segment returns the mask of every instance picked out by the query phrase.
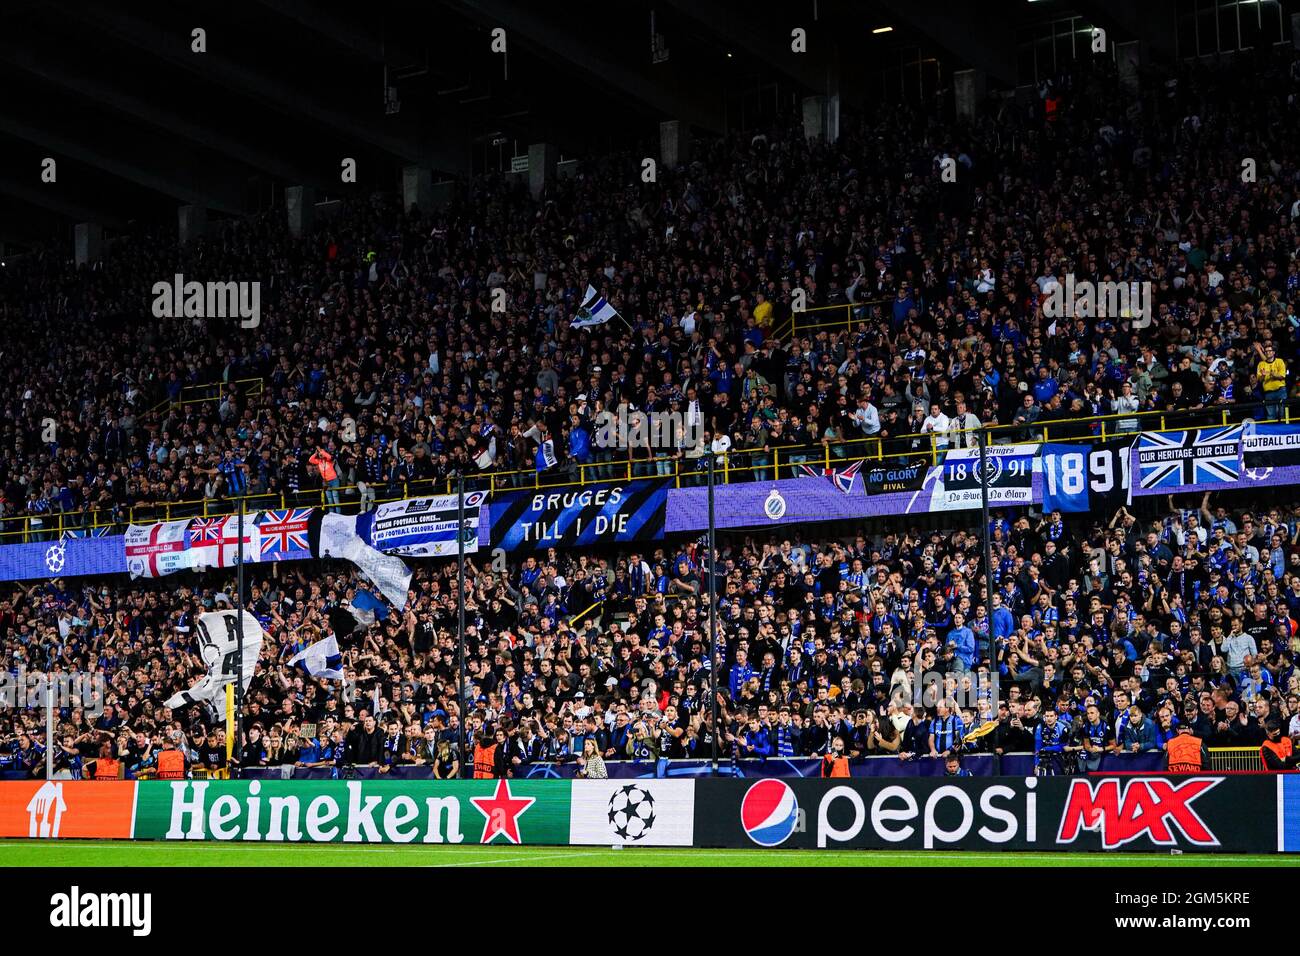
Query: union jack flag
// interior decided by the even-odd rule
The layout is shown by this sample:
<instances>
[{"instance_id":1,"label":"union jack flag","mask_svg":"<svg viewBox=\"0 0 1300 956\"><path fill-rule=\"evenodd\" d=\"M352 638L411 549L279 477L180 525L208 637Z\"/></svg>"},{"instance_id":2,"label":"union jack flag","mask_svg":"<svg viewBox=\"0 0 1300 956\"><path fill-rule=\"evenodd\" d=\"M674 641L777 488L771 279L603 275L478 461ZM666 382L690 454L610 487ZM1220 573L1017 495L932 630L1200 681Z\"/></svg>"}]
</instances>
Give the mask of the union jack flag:
<instances>
[{"instance_id":1,"label":"union jack flag","mask_svg":"<svg viewBox=\"0 0 1300 956\"><path fill-rule=\"evenodd\" d=\"M834 485L838 490L847 495L851 492L854 479L861 469L865 460L858 460L839 468L833 467L817 468L813 466L803 464L796 466L797 473L811 477L824 477Z\"/></svg>"},{"instance_id":2,"label":"union jack flag","mask_svg":"<svg viewBox=\"0 0 1300 956\"><path fill-rule=\"evenodd\" d=\"M263 556L310 556L308 529L312 508L295 509L261 512L255 519L261 535L260 551Z\"/></svg>"},{"instance_id":3,"label":"union jack flag","mask_svg":"<svg viewBox=\"0 0 1300 956\"><path fill-rule=\"evenodd\" d=\"M240 542L237 532L238 520L237 515L211 518L197 518L191 521L188 531L191 549L194 555L194 563L197 568L234 566L237 562ZM251 536L255 529L251 521L246 519L243 541L245 562L257 560L257 551Z\"/></svg>"},{"instance_id":4,"label":"union jack flag","mask_svg":"<svg viewBox=\"0 0 1300 956\"><path fill-rule=\"evenodd\" d=\"M1236 482L1240 478L1242 425L1223 428L1205 428L1161 433L1143 432L1139 441L1140 487L1145 488L1175 488L1189 485Z\"/></svg>"}]
</instances>

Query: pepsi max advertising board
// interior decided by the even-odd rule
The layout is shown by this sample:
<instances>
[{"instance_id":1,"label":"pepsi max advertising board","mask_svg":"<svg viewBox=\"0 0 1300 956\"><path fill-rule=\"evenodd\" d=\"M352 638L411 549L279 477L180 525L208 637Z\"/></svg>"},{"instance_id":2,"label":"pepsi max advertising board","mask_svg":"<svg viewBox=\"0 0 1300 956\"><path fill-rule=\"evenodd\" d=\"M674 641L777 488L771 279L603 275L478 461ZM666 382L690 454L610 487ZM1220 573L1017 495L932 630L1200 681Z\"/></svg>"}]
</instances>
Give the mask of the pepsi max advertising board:
<instances>
[{"instance_id":1,"label":"pepsi max advertising board","mask_svg":"<svg viewBox=\"0 0 1300 956\"><path fill-rule=\"evenodd\" d=\"M932 850L948 848L975 851L1022 850L1268 853L1278 851L1278 778L1271 776L1204 776L1138 775L1116 776L889 779L854 778L818 779L701 780L696 783L695 840L698 846L755 848Z\"/></svg>"}]
</instances>

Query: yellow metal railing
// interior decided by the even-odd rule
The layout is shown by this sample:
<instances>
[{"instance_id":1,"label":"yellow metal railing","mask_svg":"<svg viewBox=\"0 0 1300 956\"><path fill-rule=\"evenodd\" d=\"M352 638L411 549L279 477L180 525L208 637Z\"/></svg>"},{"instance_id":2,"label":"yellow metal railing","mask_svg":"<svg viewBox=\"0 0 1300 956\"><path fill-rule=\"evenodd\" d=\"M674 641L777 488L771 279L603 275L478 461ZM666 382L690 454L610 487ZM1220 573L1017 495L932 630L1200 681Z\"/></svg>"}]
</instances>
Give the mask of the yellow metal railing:
<instances>
[{"instance_id":1,"label":"yellow metal railing","mask_svg":"<svg viewBox=\"0 0 1300 956\"><path fill-rule=\"evenodd\" d=\"M1260 754L1260 747L1232 747L1230 748L1208 748L1209 760L1208 771L1221 772L1263 771L1264 767Z\"/></svg>"},{"instance_id":2,"label":"yellow metal railing","mask_svg":"<svg viewBox=\"0 0 1300 956\"><path fill-rule=\"evenodd\" d=\"M885 304L888 300L878 299L854 303L842 303L808 308L794 312L785 320L773 326L769 331L770 336L780 340L789 336L825 330L850 330L855 323L866 321L868 309Z\"/></svg>"},{"instance_id":3,"label":"yellow metal railing","mask_svg":"<svg viewBox=\"0 0 1300 956\"><path fill-rule=\"evenodd\" d=\"M717 454L720 466L716 476L723 484L768 480L793 476L792 467L801 464L824 468L862 458L876 464L890 460L910 461L923 456L934 466L945 449L943 443L956 444L956 437L977 431L973 429L897 436L883 440L878 437L827 439L812 445L782 445L765 448L740 448ZM699 453L633 458L625 450L622 457L582 464L562 465L540 473L534 469L486 472L467 478L469 487L491 493L594 485L645 478L669 478L675 487L704 484L708 456L702 449ZM1049 442L1085 442L1145 431L1151 433L1231 425L1233 416L1258 407L1250 403L1219 409L1176 413L1154 411L994 426L983 428L991 444L1015 443L1033 445ZM0 520L0 543L56 539L68 532L85 533L100 529L194 517L217 517L238 512L239 497L138 505L115 512L107 509L16 517ZM356 501L360 494L355 485L316 490L244 496L245 512L296 507L336 507ZM455 478L408 481L396 493L381 484L386 496L376 498L376 503L426 495L454 493ZM1097 433L1069 435L1069 431L1096 424ZM896 447L916 443L919 447L885 453L885 441ZM338 504L328 504L327 493L337 492ZM1281 421L1290 423L1293 416L1288 405ZM1192 414L1194 421L1178 420Z\"/></svg>"},{"instance_id":4,"label":"yellow metal railing","mask_svg":"<svg viewBox=\"0 0 1300 956\"><path fill-rule=\"evenodd\" d=\"M266 382L260 378L246 378L229 381L223 381L194 385L183 386L179 398L175 400L168 398L151 408L150 412L157 412L170 407L177 407L205 401L215 401L222 397L226 389L232 386L241 387L245 396L257 396L263 394Z\"/></svg>"}]
</instances>

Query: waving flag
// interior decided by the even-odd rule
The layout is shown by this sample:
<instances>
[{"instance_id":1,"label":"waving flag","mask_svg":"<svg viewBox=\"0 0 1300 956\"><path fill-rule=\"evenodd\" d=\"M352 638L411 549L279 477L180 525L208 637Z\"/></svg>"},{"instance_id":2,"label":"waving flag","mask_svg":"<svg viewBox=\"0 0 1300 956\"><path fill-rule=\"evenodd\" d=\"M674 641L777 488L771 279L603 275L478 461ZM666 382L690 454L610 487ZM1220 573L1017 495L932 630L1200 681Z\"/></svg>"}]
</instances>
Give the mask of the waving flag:
<instances>
[{"instance_id":1,"label":"waving flag","mask_svg":"<svg viewBox=\"0 0 1300 956\"><path fill-rule=\"evenodd\" d=\"M386 620L389 613L387 606L372 593L364 589L358 589L351 603L336 606L328 609L326 615L335 636L339 638L343 638L369 627L378 621Z\"/></svg>"},{"instance_id":2,"label":"waving flag","mask_svg":"<svg viewBox=\"0 0 1300 956\"><path fill-rule=\"evenodd\" d=\"M144 526L130 525L123 539L125 549L127 568L131 577L158 577L193 567L191 554L188 549L187 529L190 523L190 518Z\"/></svg>"},{"instance_id":3,"label":"waving flag","mask_svg":"<svg viewBox=\"0 0 1300 956\"><path fill-rule=\"evenodd\" d=\"M254 519L260 538L260 549L261 560L273 560L311 557L308 530L311 508L263 511L257 514Z\"/></svg>"},{"instance_id":4,"label":"waving flag","mask_svg":"<svg viewBox=\"0 0 1300 956\"><path fill-rule=\"evenodd\" d=\"M540 443L536 454L535 461L536 467L538 471L543 471L555 466L558 460L555 454L553 440L547 440Z\"/></svg>"},{"instance_id":5,"label":"waving flag","mask_svg":"<svg viewBox=\"0 0 1300 956\"><path fill-rule=\"evenodd\" d=\"M204 701L212 702L224 695L226 684L233 684L242 672L242 688L247 692L262 648L262 642L268 637L252 614L248 611L238 612L234 609L200 614L198 622L198 641L200 655L209 672L188 690L176 694L167 700L165 706L173 709ZM242 630L242 665L239 650L240 630Z\"/></svg>"},{"instance_id":6,"label":"waving flag","mask_svg":"<svg viewBox=\"0 0 1300 956\"><path fill-rule=\"evenodd\" d=\"M864 464L864 460L858 460L842 467L818 468L804 464L796 466L796 470L802 475L812 477L824 477L834 485L838 490L847 495L851 492L854 479L858 474Z\"/></svg>"},{"instance_id":7,"label":"waving flag","mask_svg":"<svg viewBox=\"0 0 1300 956\"><path fill-rule=\"evenodd\" d=\"M349 560L399 610L405 610L412 572L399 557L384 554L364 542L357 530L358 516L349 516L313 509L309 524L309 539L313 557Z\"/></svg>"},{"instance_id":8,"label":"waving flag","mask_svg":"<svg viewBox=\"0 0 1300 956\"><path fill-rule=\"evenodd\" d=\"M619 315L612 305L590 285L588 285L583 303L578 312L571 322L571 328L584 328L599 325L603 325Z\"/></svg>"},{"instance_id":9,"label":"waving flag","mask_svg":"<svg viewBox=\"0 0 1300 956\"><path fill-rule=\"evenodd\" d=\"M217 567L233 567L237 564L240 544L238 514L216 518L198 518L191 521L188 533L190 547L193 557L193 566L198 569ZM243 539L243 561L247 563L260 560L260 551L256 541L257 527L250 515L244 518Z\"/></svg>"},{"instance_id":10,"label":"waving flag","mask_svg":"<svg viewBox=\"0 0 1300 956\"><path fill-rule=\"evenodd\" d=\"M309 676L314 678L343 681L342 657L337 640L333 635L306 647L287 661L290 666L297 666Z\"/></svg>"}]
</instances>

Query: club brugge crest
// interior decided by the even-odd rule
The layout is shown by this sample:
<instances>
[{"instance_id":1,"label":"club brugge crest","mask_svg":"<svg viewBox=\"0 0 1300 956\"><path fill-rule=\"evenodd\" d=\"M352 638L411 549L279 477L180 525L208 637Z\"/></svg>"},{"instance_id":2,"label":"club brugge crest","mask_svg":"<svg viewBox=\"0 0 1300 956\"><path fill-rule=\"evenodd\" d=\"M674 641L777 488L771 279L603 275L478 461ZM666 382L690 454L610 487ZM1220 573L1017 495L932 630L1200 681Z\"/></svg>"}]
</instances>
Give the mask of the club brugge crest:
<instances>
[{"instance_id":1,"label":"club brugge crest","mask_svg":"<svg viewBox=\"0 0 1300 956\"><path fill-rule=\"evenodd\" d=\"M977 472L981 475L983 484L990 486L995 485L1003 472L1003 465L1000 457L986 455L981 462L976 465Z\"/></svg>"},{"instance_id":2,"label":"club brugge crest","mask_svg":"<svg viewBox=\"0 0 1300 956\"><path fill-rule=\"evenodd\" d=\"M785 516L787 508L787 504L785 500L778 490L773 489L767 498L764 503L764 512L767 518L771 520L779 520Z\"/></svg>"}]
</instances>

